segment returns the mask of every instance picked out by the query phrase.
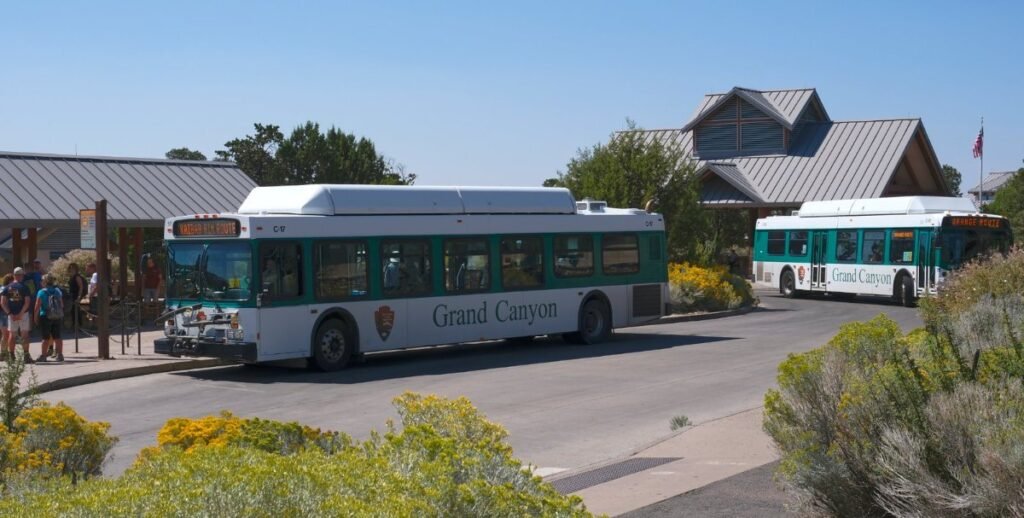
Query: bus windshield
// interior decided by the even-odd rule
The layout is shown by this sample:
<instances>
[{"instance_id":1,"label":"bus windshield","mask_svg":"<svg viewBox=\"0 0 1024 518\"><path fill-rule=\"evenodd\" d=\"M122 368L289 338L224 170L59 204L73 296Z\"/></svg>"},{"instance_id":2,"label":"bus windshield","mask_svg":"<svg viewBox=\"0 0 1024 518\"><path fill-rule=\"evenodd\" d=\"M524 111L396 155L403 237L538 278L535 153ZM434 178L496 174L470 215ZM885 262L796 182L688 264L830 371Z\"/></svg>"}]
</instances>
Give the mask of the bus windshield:
<instances>
[{"instance_id":1,"label":"bus windshield","mask_svg":"<svg viewBox=\"0 0 1024 518\"><path fill-rule=\"evenodd\" d=\"M951 269L956 268L982 255L998 252L1007 252L1011 243L1010 234L1004 230L944 228L940 232L940 245L942 249L942 262L945 267Z\"/></svg>"},{"instance_id":2,"label":"bus windshield","mask_svg":"<svg viewBox=\"0 0 1024 518\"><path fill-rule=\"evenodd\" d=\"M242 301L250 299L251 261L251 250L247 242L178 243L167 244L169 270L167 282L167 296L172 299Z\"/></svg>"}]
</instances>

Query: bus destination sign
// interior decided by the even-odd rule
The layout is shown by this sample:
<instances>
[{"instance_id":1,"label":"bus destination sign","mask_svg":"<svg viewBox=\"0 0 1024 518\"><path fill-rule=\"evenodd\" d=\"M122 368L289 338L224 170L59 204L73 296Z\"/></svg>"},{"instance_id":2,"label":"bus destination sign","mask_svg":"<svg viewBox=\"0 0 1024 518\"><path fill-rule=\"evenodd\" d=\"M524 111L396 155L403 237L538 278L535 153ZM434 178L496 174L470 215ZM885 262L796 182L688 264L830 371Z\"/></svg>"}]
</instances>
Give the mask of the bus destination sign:
<instances>
[{"instance_id":1,"label":"bus destination sign","mask_svg":"<svg viewBox=\"0 0 1024 518\"><path fill-rule=\"evenodd\" d=\"M175 237L200 238L238 237L240 234L240 221L232 219L203 219L201 220L183 220L175 221L173 227L173 233Z\"/></svg>"},{"instance_id":2,"label":"bus destination sign","mask_svg":"<svg viewBox=\"0 0 1024 518\"><path fill-rule=\"evenodd\" d=\"M1005 220L998 218L979 216L947 216L945 222L947 226L973 228L1003 229L1005 225Z\"/></svg>"}]
</instances>

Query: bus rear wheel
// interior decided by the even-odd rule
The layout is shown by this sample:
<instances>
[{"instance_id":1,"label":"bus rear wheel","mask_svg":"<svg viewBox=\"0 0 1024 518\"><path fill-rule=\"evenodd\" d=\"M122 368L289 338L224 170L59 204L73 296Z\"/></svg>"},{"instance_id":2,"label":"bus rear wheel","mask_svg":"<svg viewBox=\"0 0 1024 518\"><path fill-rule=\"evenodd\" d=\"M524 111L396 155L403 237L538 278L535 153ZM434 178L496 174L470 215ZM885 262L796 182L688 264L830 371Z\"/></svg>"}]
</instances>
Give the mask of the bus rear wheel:
<instances>
[{"instance_id":1,"label":"bus rear wheel","mask_svg":"<svg viewBox=\"0 0 1024 518\"><path fill-rule=\"evenodd\" d=\"M591 299L585 303L581 309L579 319L579 331L566 334L565 339L571 343L584 344L595 344L605 341L611 333L611 319L609 310L604 302L596 299Z\"/></svg>"},{"instance_id":2,"label":"bus rear wheel","mask_svg":"<svg viewBox=\"0 0 1024 518\"><path fill-rule=\"evenodd\" d=\"M350 362L355 344L345 323L338 319L330 319L324 321L319 327L314 340L312 362L315 367L322 371L335 371L346 367Z\"/></svg>"},{"instance_id":3,"label":"bus rear wheel","mask_svg":"<svg viewBox=\"0 0 1024 518\"><path fill-rule=\"evenodd\" d=\"M899 293L899 297L898 302L905 307L914 307L916 303L916 289L914 279L908 275L903 275L901 279L900 285L898 289Z\"/></svg>"},{"instance_id":4,"label":"bus rear wheel","mask_svg":"<svg viewBox=\"0 0 1024 518\"><path fill-rule=\"evenodd\" d=\"M787 269L782 274L780 282L780 293L787 298L795 298L797 295L797 291L795 285L795 278L792 270Z\"/></svg>"}]
</instances>

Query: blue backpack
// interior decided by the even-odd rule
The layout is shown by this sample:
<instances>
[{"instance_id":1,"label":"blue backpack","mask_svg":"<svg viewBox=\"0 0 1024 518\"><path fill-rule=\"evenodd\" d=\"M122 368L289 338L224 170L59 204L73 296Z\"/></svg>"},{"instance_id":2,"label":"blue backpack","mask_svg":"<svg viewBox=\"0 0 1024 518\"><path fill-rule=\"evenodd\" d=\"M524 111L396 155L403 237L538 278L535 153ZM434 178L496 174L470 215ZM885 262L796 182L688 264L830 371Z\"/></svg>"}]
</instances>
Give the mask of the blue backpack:
<instances>
[{"instance_id":1,"label":"blue backpack","mask_svg":"<svg viewBox=\"0 0 1024 518\"><path fill-rule=\"evenodd\" d=\"M46 289L47 298L46 301L46 318L49 320L62 320L64 315L63 298L61 292L57 289L52 287Z\"/></svg>"}]
</instances>

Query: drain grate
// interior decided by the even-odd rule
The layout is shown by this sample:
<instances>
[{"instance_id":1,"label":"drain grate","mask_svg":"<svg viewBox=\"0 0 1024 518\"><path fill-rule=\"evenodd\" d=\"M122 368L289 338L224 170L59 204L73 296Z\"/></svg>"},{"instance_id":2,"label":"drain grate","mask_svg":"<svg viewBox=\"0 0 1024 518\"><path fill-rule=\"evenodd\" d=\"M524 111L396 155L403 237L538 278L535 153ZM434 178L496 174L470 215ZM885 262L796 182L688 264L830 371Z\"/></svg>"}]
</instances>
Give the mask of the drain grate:
<instances>
[{"instance_id":1,"label":"drain grate","mask_svg":"<svg viewBox=\"0 0 1024 518\"><path fill-rule=\"evenodd\" d=\"M671 462L682 459L680 458L633 458L589 471L553 481L551 483L557 491L563 494L570 494L584 489Z\"/></svg>"}]
</instances>

